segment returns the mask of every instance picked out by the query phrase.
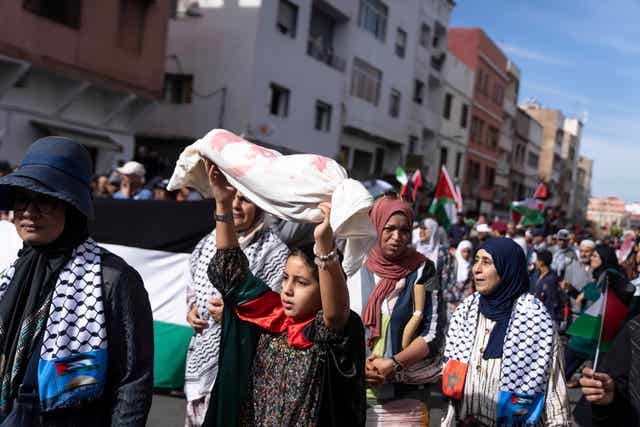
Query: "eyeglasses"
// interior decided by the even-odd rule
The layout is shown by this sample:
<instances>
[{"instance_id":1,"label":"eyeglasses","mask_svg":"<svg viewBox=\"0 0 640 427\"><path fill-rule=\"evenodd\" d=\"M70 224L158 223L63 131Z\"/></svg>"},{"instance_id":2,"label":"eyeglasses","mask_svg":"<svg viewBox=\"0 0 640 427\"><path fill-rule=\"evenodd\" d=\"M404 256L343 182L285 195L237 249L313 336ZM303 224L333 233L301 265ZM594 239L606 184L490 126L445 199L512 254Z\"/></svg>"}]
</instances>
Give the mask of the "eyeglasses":
<instances>
[{"instance_id":1,"label":"eyeglasses","mask_svg":"<svg viewBox=\"0 0 640 427\"><path fill-rule=\"evenodd\" d=\"M58 199L49 196L37 194L29 194L22 192L16 192L14 197L13 210L16 211L26 211L30 205L35 210L42 214L48 215L55 211L59 204Z\"/></svg>"}]
</instances>

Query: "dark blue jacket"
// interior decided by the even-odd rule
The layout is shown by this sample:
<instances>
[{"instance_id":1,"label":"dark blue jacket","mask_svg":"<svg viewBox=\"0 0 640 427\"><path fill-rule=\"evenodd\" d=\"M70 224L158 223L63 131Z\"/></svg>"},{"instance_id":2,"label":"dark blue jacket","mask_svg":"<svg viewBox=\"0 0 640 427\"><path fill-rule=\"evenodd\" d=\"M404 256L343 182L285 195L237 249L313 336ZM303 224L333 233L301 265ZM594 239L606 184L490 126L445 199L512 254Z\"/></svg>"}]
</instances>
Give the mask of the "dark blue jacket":
<instances>
[{"instance_id":1,"label":"dark blue jacket","mask_svg":"<svg viewBox=\"0 0 640 427\"><path fill-rule=\"evenodd\" d=\"M559 278L555 273L551 272L541 277L539 276L532 286L531 293L541 300L547 309L552 319L558 324L564 320L564 307L566 299L564 292L559 286Z\"/></svg>"}]
</instances>

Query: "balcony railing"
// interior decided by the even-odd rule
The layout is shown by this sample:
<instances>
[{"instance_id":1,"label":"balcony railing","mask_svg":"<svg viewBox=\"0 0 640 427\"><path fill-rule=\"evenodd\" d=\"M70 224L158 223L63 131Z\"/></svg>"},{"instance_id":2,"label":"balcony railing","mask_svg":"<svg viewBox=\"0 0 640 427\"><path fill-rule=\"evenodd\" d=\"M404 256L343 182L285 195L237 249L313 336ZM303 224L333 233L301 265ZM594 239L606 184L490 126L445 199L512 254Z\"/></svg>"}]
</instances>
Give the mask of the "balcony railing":
<instances>
[{"instance_id":1,"label":"balcony railing","mask_svg":"<svg viewBox=\"0 0 640 427\"><path fill-rule=\"evenodd\" d=\"M334 54L331 48L325 47L313 42L311 39L308 44L307 54L317 60L324 63L329 66L341 72L344 72L346 67L346 63L344 59L339 57Z\"/></svg>"},{"instance_id":2,"label":"balcony railing","mask_svg":"<svg viewBox=\"0 0 640 427\"><path fill-rule=\"evenodd\" d=\"M431 66L437 71L442 71L443 66L446 59L446 54L447 53L443 52L438 55L433 55L431 58Z\"/></svg>"}]
</instances>

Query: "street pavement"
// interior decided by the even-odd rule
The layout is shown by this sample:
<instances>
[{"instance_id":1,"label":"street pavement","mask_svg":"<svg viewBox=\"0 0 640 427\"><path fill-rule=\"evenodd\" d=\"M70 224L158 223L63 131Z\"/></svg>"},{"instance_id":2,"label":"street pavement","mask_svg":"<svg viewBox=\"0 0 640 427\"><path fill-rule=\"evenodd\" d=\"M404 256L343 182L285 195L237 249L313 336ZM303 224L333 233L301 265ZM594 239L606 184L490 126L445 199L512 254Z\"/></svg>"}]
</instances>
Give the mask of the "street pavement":
<instances>
[{"instance_id":1,"label":"street pavement","mask_svg":"<svg viewBox=\"0 0 640 427\"><path fill-rule=\"evenodd\" d=\"M150 427L175 427L184 426L185 414L185 403L184 398L158 394L155 393L151 410L147 424ZM440 384L432 386L429 402L430 414L430 427L439 427L441 418L443 414L444 404L441 393L439 392ZM580 397L580 393L579 389L569 389L569 395L572 407L573 407Z\"/></svg>"}]
</instances>

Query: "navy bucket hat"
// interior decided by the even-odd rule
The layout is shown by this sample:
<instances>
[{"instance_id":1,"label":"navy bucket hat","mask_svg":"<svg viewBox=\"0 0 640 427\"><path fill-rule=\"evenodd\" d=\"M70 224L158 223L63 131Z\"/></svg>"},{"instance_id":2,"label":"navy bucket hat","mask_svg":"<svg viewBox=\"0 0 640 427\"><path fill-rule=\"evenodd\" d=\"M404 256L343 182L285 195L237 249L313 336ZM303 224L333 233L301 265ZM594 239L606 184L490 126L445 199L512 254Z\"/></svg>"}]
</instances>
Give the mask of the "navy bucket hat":
<instances>
[{"instance_id":1,"label":"navy bucket hat","mask_svg":"<svg viewBox=\"0 0 640 427\"><path fill-rule=\"evenodd\" d=\"M94 219L94 212L91 187L92 171L92 161L89 153L84 146L68 138L51 136L37 140L31 145L17 170L10 174L0 178L0 209L12 209L12 191L17 187L23 188L57 198L72 205L89 219Z\"/></svg>"}]
</instances>

